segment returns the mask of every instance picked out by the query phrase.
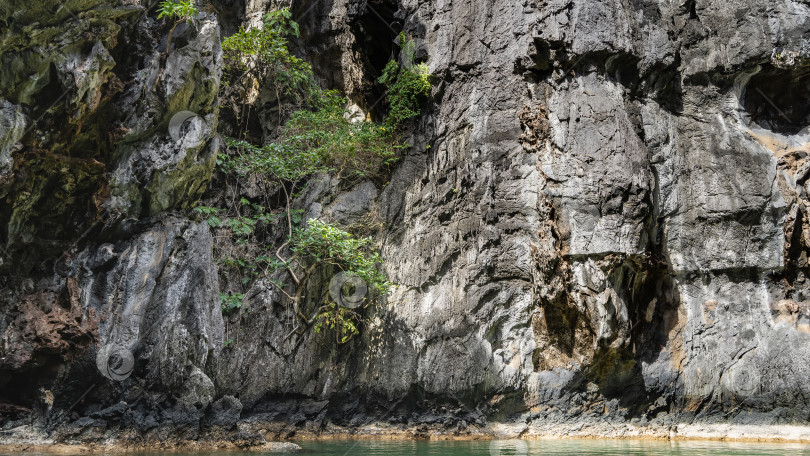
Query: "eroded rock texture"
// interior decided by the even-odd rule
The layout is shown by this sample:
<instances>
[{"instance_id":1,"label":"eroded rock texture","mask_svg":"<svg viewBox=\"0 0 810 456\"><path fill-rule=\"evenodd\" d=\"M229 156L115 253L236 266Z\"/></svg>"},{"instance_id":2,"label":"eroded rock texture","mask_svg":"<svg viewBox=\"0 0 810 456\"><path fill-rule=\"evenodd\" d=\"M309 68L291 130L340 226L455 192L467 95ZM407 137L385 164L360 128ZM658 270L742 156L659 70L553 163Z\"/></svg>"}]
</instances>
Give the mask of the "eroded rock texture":
<instances>
[{"instance_id":1,"label":"eroded rock texture","mask_svg":"<svg viewBox=\"0 0 810 456\"><path fill-rule=\"evenodd\" d=\"M179 29L172 50L165 55L167 27L147 13L146 4L81 3L79 10L36 25L26 9L4 10L0 96L0 217L5 244L0 380L5 390L33 378L42 383L14 407L38 402L40 391L57 391L54 408L63 411L93 383L99 385L80 406L45 422L79 422L77 436L119 426L154 435L172 428L190 438L211 426L234 429L263 442L258 430L288 437L302 428L317 432L378 422L451 432L488 432L496 422L512 423L514 432L542 433L561 425L578 432L583 425L629 423L667 433L680 423L717 421L748 424L805 423L810 412L807 358L810 353L809 221L810 7L806 2L605 0L319 1L292 2L303 36L292 47L311 61L324 87L343 89L360 115L381 116L383 90L375 81L388 59L399 54L393 39L401 30L416 40L415 59L426 62L438 81L424 115L410 127L410 145L384 186L369 182L347 185L334 176L315 177L293 204L308 215L349 226L374 214L385 270L396 286L385 300L367 309L360 336L344 346L297 323L284 296L268 282L253 288L240 315L223 322L218 306L219 285L208 226L186 220L181 212L200 197L211 175L218 146L216 100L221 64L217 20L252 23L277 2L215 2L196 28ZM124 382L113 382L96 373L95 350L113 336L135 353L134 374ZM196 111L195 136L174 142L164 127L178 110ZM272 135L279 107L253 99L257 138ZM323 297L333 270L316 270L308 295ZM45 318L58 335L42 336ZM61 101L53 97L74 84Z\"/></svg>"},{"instance_id":2,"label":"eroded rock texture","mask_svg":"<svg viewBox=\"0 0 810 456\"><path fill-rule=\"evenodd\" d=\"M394 5L348 3L348 26L359 44L374 30L372 16L417 38L417 53L440 78L433 108L414 130L413 146L381 193L376 207L386 227L379 237L390 276L399 286L375 312L350 358L301 343L291 350L281 343L265 358L267 372L280 363L290 374L248 374L242 391L251 401L264 395L297 393L322 401L325 408L349 394L351 411L378 397L381 403L407 397L405 410L453 405L461 415L482 412L539 424L562 412L598 421L605 412L612 418L658 420L660 424L722 415L734 421L742 410L764 422L805 419L806 413L803 354L807 350L803 194L807 117L806 20L807 6L800 2L766 5L755 2L532 2L462 2L402 2L394 15L385 14ZM346 45L342 6L315 5L302 22L336 48ZM366 72L374 56L359 46L342 50L343 75ZM358 98L357 84L343 81L348 92ZM411 418L397 407L397 421Z\"/></svg>"},{"instance_id":3,"label":"eroded rock texture","mask_svg":"<svg viewBox=\"0 0 810 456\"><path fill-rule=\"evenodd\" d=\"M154 2L89 1L85 2L36 1L0 4L0 107L0 236L3 241L0 268L0 338L0 409L14 412L2 417L6 427L36 421L46 434L77 419L89 438L98 438L111 418L142 431L179 417L197 422L214 398L214 383L201 371L222 346L222 317L219 310L218 279L211 253L212 238L207 226L165 212L189 207L205 190L214 165L218 144L215 107L221 69L220 31L215 15L200 14L194 27L179 25L167 54L166 39L169 28L148 11ZM131 353L138 379L122 384L101 375L108 358L98 355L113 346ZM171 118L184 109L196 113L178 136L170 132ZM208 394L191 394L208 388Z\"/></svg>"}]
</instances>

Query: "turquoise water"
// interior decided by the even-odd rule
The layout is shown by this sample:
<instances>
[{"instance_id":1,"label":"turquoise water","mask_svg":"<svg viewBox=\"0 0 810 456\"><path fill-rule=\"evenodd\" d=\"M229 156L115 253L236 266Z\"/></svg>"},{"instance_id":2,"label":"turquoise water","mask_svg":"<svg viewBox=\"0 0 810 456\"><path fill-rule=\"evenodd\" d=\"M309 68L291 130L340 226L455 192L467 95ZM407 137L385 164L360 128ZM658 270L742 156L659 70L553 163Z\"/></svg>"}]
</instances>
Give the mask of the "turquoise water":
<instances>
[{"instance_id":1,"label":"turquoise water","mask_svg":"<svg viewBox=\"0 0 810 456\"><path fill-rule=\"evenodd\" d=\"M707 456L775 455L786 456L810 456L810 445L798 444L772 444L687 441L681 442L618 440L573 440L504 441L297 441L304 450L288 454L304 456L522 456L548 455L617 456L631 455L648 456L670 455ZM266 454L255 452L244 453L236 452L207 452L189 453L179 452L151 453L132 453L132 456L260 456L273 456L280 453ZM54 456L47 454L21 453L6 453L0 452L0 456Z\"/></svg>"},{"instance_id":2,"label":"turquoise water","mask_svg":"<svg viewBox=\"0 0 810 456\"><path fill-rule=\"evenodd\" d=\"M476 441L470 442L460 441L343 441L297 442L304 450L295 454L313 456L477 456L539 455L642 455L646 456L657 455L721 456L732 455L810 455L810 445L792 444L770 444L707 442L694 441L686 442L612 440L561 440L515 441Z\"/></svg>"}]
</instances>

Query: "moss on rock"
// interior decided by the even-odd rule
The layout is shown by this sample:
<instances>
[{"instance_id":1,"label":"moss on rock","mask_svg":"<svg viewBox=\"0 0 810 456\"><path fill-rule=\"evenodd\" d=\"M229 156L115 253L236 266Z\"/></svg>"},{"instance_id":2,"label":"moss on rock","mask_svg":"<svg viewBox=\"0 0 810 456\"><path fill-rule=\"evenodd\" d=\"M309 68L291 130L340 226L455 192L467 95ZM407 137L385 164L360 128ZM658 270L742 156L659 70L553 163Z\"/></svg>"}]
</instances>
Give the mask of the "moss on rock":
<instances>
[{"instance_id":1,"label":"moss on rock","mask_svg":"<svg viewBox=\"0 0 810 456\"><path fill-rule=\"evenodd\" d=\"M99 204L106 190L105 165L93 159L77 159L56 155L43 150L33 150L24 154L16 160L14 172L16 179L11 191L0 206L0 219L9 221L0 230L5 231L6 250L18 259L15 263L2 265L22 272L30 270L39 258L59 254L66 244L79 236L85 226L95 221L99 213Z\"/></svg>"}]
</instances>

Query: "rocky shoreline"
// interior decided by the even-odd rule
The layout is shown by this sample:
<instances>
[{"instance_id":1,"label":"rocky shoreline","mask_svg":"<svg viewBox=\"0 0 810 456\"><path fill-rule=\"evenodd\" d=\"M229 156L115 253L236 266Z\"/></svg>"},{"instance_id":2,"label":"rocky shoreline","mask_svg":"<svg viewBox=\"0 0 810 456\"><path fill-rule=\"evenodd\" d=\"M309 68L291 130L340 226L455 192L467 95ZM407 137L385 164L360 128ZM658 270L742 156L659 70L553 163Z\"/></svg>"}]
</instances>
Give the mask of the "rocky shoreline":
<instances>
[{"instance_id":1,"label":"rocky shoreline","mask_svg":"<svg viewBox=\"0 0 810 456\"><path fill-rule=\"evenodd\" d=\"M284 424L267 422L261 432L242 431L212 433L200 436L196 441L169 436L159 439L130 438L125 431L120 437L107 436L94 440L90 438L59 440L44 437L26 426L10 431L5 431L0 438L0 452L16 453L29 451L59 454L161 452L196 452L205 451L282 453L299 451L301 447L298 443L305 441L352 440L484 440L503 439L548 440L583 439L698 441L716 441L762 443L793 443L810 444L810 426L784 425L747 425L718 423L712 424L683 423L673 427L654 425L641 426L625 423L600 422L587 424L525 426L513 423L495 423L482 427L470 427L463 431L424 426L401 426L386 424L371 424L355 428L329 425L320 430L301 430L280 441L278 432Z\"/></svg>"}]
</instances>

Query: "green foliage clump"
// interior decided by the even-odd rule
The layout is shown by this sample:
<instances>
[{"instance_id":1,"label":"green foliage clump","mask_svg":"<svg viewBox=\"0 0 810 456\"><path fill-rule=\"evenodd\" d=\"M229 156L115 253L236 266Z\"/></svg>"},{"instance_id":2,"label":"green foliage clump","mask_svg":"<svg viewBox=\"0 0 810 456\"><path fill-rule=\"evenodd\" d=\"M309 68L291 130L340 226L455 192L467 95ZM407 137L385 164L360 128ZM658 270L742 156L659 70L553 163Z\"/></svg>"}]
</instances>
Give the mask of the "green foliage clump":
<instances>
[{"instance_id":1,"label":"green foliage clump","mask_svg":"<svg viewBox=\"0 0 810 456\"><path fill-rule=\"evenodd\" d=\"M225 137L225 141L231 152L219 155L219 168L226 173L235 172L242 175L263 174L271 176L277 181L298 182L314 174L324 172L336 172L340 177L370 179L379 177L381 172L396 161L396 152L403 147L395 128L371 122L352 123L344 117L346 100L333 91L322 91L315 110L301 110L294 113L284 127L278 140L259 147L246 141Z\"/></svg>"},{"instance_id":2,"label":"green foliage clump","mask_svg":"<svg viewBox=\"0 0 810 456\"><path fill-rule=\"evenodd\" d=\"M401 66L394 60L388 64L379 80L388 90L389 113L382 122L364 121L352 122L346 116L347 100L336 91L324 90L317 86L310 65L291 54L288 47L288 39L299 35L298 26L291 19L289 10L285 9L266 15L263 28L241 29L223 42L226 65L226 79L231 83L250 80L262 87L269 83L274 90L281 105L287 105L290 98L299 103L281 123L283 108L279 110L279 127L276 140L258 146L244 140L225 137L227 151L218 155L218 166L226 178L238 182L249 181L251 186L264 186L266 195L282 194L284 208L271 213L244 198L221 209L200 206L194 210L220 234L225 233L237 242L227 251L217 252L228 284L228 274L240 276L241 291L223 296L223 312L243 311L235 296L249 296L249 287L259 277L278 277L275 271L286 270L293 283L273 282L292 304L292 311L306 326L315 323L315 331L336 330L337 343L345 343L358 333L362 318L357 312L342 307L328 299L314 312L303 308L304 294L309 292L306 283L315 269L326 266L352 273L365 281L374 296L384 296L391 286L379 267L381 260L371 238L354 236L340 227L314 219L299 227L303 211L292 209L292 202L301 183L315 174L327 172L349 179L379 179L396 159L399 151L407 146L403 139L406 122L420 115L422 106L432 90L431 76L425 64L411 65L415 46L404 34L399 37L405 64ZM281 245L266 245L260 233L277 233L278 223L286 223L287 236Z\"/></svg>"},{"instance_id":3,"label":"green foliage clump","mask_svg":"<svg viewBox=\"0 0 810 456\"><path fill-rule=\"evenodd\" d=\"M347 100L336 91L320 89L315 83L311 67L305 62L290 54L287 43L289 37L298 35L298 26L290 17L289 9L267 14L263 29L241 30L223 42L226 59L231 71L238 70L259 75L258 69L265 70L277 92L296 96L299 101L306 102L306 108L294 111L282 128L278 141L258 147L245 141L226 138L226 142L236 157L230 159L227 153L220 156L221 169L226 172L235 171L244 174L256 174L269 173L277 180L296 182L318 172L337 172L339 176L374 179L395 162L399 150L407 147L402 138L403 123L421 114L421 104L429 95L432 87L431 76L425 63L400 68L395 60L388 63L379 82L387 87L390 112L383 123L368 121L352 122L346 118ZM403 53L413 53L413 42L400 35Z\"/></svg>"},{"instance_id":4,"label":"green foliage clump","mask_svg":"<svg viewBox=\"0 0 810 456\"><path fill-rule=\"evenodd\" d=\"M360 333L358 327L360 320L360 316L354 311L339 306L335 303L331 303L321 310L323 311L318 314L314 329L317 334L327 329L336 331L336 340L338 344L344 344Z\"/></svg>"},{"instance_id":5,"label":"green foliage clump","mask_svg":"<svg viewBox=\"0 0 810 456\"><path fill-rule=\"evenodd\" d=\"M374 249L372 238L357 238L337 227L315 219L309 219L306 228L295 230L291 243L291 249L297 256L312 264L327 264L335 266L364 280L369 286L371 294L386 295L391 285L384 274L379 271L378 266L381 262L380 254ZM346 343L359 333L359 327L362 316L353 310L342 307L334 302L328 302L316 312L314 331L319 332L326 329L335 330L337 344Z\"/></svg>"},{"instance_id":6,"label":"green foliage clump","mask_svg":"<svg viewBox=\"0 0 810 456\"><path fill-rule=\"evenodd\" d=\"M291 54L288 47L289 37L299 37L299 28L297 23L291 19L291 11L286 8L265 14L263 26L249 29L240 28L237 32L223 41L222 46L225 65L225 82L232 82L244 76L253 76L261 86L267 81L273 86L279 99L281 94L297 96L301 102L301 98L314 84L311 66L303 60Z\"/></svg>"},{"instance_id":7,"label":"green foliage clump","mask_svg":"<svg viewBox=\"0 0 810 456\"><path fill-rule=\"evenodd\" d=\"M231 294L226 293L222 292L224 293L220 293L220 298L221 306L223 313L230 313L242 307L243 294L239 293Z\"/></svg>"},{"instance_id":8,"label":"green foliage clump","mask_svg":"<svg viewBox=\"0 0 810 456\"><path fill-rule=\"evenodd\" d=\"M400 127L409 120L421 114L421 104L430 95L432 87L432 76L426 63L414 64L415 44L404 32L398 35L398 44L400 48L400 58L404 65L400 65L396 60L389 61L378 80L382 84L388 89L387 95L390 111L385 123L395 128Z\"/></svg>"},{"instance_id":9,"label":"green foliage clump","mask_svg":"<svg viewBox=\"0 0 810 456\"><path fill-rule=\"evenodd\" d=\"M224 136L225 143L232 153L220 153L218 157L218 163L220 170L227 174L232 173L239 175L268 175L278 182L298 182L314 174L328 169L324 163L323 157L314 149L298 150L283 142L268 143L263 146L256 146L248 142Z\"/></svg>"},{"instance_id":10,"label":"green foliage clump","mask_svg":"<svg viewBox=\"0 0 810 456\"><path fill-rule=\"evenodd\" d=\"M252 209L253 213L249 215L241 215L244 211L237 211L236 215L227 213L223 214L223 210L218 208L203 206L197 206L192 210L205 220L211 228L227 227L231 230L233 235L241 240L252 235L257 225L262 222L267 223L282 216L279 214L265 213L264 207L251 203L245 198L241 198L240 203L238 207L243 208L248 207Z\"/></svg>"},{"instance_id":11,"label":"green foliage clump","mask_svg":"<svg viewBox=\"0 0 810 456\"><path fill-rule=\"evenodd\" d=\"M282 211L276 212L267 212L263 206L252 203L247 198L240 198L239 202L227 210L204 206L196 206L193 211L212 228L219 229L222 234L235 241L231 248L217 252L220 273L227 282L239 284L243 293L247 292L254 280L266 274L285 267L284 263L267 253L261 245L261 236L258 231L266 232L285 219L286 213ZM293 209L290 215L293 223L297 225L301 221L303 211ZM228 306L228 312L239 307Z\"/></svg>"},{"instance_id":12,"label":"green foliage clump","mask_svg":"<svg viewBox=\"0 0 810 456\"><path fill-rule=\"evenodd\" d=\"M432 88L431 77L427 65L422 63L409 67L401 67L396 61L391 60L384 69L379 81L388 88L388 98L390 109L388 123L393 126L400 126L409 120L421 114L421 104L424 99L429 96Z\"/></svg>"},{"instance_id":13,"label":"green foliage clump","mask_svg":"<svg viewBox=\"0 0 810 456\"><path fill-rule=\"evenodd\" d=\"M353 123L344 117L347 100L334 91L323 91L319 93L313 110L301 110L293 113L282 134L281 142L298 154L316 153L323 164L342 177L376 178L387 167L396 161L397 151L404 147L396 130L387 125L368 121Z\"/></svg>"},{"instance_id":14,"label":"green foliage clump","mask_svg":"<svg viewBox=\"0 0 810 456\"><path fill-rule=\"evenodd\" d=\"M194 0L163 0L158 7L158 19L165 17L169 19L180 20L190 20L199 13L198 12Z\"/></svg>"},{"instance_id":15,"label":"green foliage clump","mask_svg":"<svg viewBox=\"0 0 810 456\"><path fill-rule=\"evenodd\" d=\"M306 228L295 231L291 243L293 252L316 263L323 264L332 264L356 275L368 283L371 288L382 295L387 293L390 285L385 276L378 270L377 266L381 261L380 255L373 248L373 240L369 238L356 238L349 233L337 227L315 219L309 219Z\"/></svg>"},{"instance_id":16,"label":"green foliage clump","mask_svg":"<svg viewBox=\"0 0 810 456\"><path fill-rule=\"evenodd\" d=\"M377 295L385 295L391 287L385 275L377 269L381 261L379 253L375 251L371 238L357 238L337 227L318 220L309 220L305 227L299 228L303 211L294 209L289 212L268 213L260 206L241 198L234 215L217 208L198 206L193 210L212 227L227 232L227 236L236 240L234 245L218 252L220 271L225 282L234 285L240 292L220 292L221 307L223 315L230 315L238 311L241 319L244 298L259 277L270 278L275 271L286 269L292 274L299 292L293 296L284 291L288 284L277 281L270 281L284 294L289 297L300 317L308 324L314 323L317 332L327 329L335 330L338 344L345 343L359 332L358 327L363 319L358 313L328 301L316 311L312 319L301 314L298 306L305 284L314 268L323 265L334 266L360 277L370 285L371 292ZM260 245L256 232L279 221L286 214L294 227L289 242L293 256L287 260ZM305 275L298 279L293 272L293 265L299 265L305 268Z\"/></svg>"},{"instance_id":17,"label":"green foliage clump","mask_svg":"<svg viewBox=\"0 0 810 456\"><path fill-rule=\"evenodd\" d=\"M198 220L205 221L214 231L215 239L228 239L228 242L214 242L214 256L217 260L221 284L226 284L226 291L220 293L221 312L225 316L238 315L234 338L226 346L234 343L238 344L240 327L243 314L250 311L244 296L251 296L260 279L268 280L280 289L286 285L280 281L271 279L276 271L284 270L290 266L274 255L265 244L265 238L268 232L273 232L280 226L285 226L286 211L267 211L264 206L252 202L243 196L224 209L199 205L192 210ZM292 210L290 216L296 223L300 223L304 211ZM226 335L234 333L230 325L226 325Z\"/></svg>"},{"instance_id":18,"label":"green foliage clump","mask_svg":"<svg viewBox=\"0 0 810 456\"><path fill-rule=\"evenodd\" d=\"M199 13L196 7L194 0L162 0L158 7L158 19L165 18L175 21L167 37L167 47L166 52L168 53L170 49L172 35L176 27L182 22L187 21L193 24L193 20Z\"/></svg>"},{"instance_id":19,"label":"green foliage clump","mask_svg":"<svg viewBox=\"0 0 810 456\"><path fill-rule=\"evenodd\" d=\"M193 211L202 216L211 228L216 228L222 225L222 219L218 216L221 210L217 208L204 206L198 206L193 209Z\"/></svg>"}]
</instances>

